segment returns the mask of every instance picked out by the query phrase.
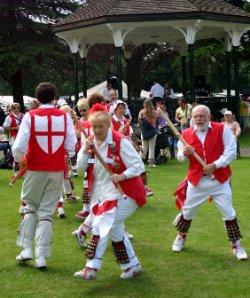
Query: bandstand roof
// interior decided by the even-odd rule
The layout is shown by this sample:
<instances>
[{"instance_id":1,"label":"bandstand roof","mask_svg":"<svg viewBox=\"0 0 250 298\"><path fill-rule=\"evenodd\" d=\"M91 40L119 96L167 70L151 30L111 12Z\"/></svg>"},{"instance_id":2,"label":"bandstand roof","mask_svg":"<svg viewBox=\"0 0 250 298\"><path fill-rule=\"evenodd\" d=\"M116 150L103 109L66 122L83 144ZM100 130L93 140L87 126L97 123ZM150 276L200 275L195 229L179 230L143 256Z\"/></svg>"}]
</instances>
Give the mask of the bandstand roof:
<instances>
[{"instance_id":1,"label":"bandstand roof","mask_svg":"<svg viewBox=\"0 0 250 298\"><path fill-rule=\"evenodd\" d=\"M224 38L227 30L249 30L250 26L250 14L230 4L223 0L89 0L85 6L69 16L58 21L54 26L54 31L56 35L68 41L76 38L85 44L102 43L112 43L114 42L111 32L114 28L127 32L124 40L124 44L132 44L137 45L145 43L168 42L175 44L184 40L184 36L180 30L176 30L176 27L181 28L187 28L188 25L193 26L195 21L199 22L199 29L196 35L196 39L217 38Z\"/></svg>"}]
</instances>

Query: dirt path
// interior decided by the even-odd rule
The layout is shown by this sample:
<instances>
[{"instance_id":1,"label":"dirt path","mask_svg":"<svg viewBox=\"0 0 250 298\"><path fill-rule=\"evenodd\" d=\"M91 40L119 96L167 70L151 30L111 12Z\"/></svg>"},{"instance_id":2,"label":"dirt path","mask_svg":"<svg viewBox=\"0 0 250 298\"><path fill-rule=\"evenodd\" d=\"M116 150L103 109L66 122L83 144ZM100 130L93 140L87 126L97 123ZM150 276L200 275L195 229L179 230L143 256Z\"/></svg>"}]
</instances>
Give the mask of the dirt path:
<instances>
[{"instance_id":1,"label":"dirt path","mask_svg":"<svg viewBox=\"0 0 250 298\"><path fill-rule=\"evenodd\" d=\"M250 147L246 147L244 148L240 148L240 152L242 157L250 157Z\"/></svg>"}]
</instances>

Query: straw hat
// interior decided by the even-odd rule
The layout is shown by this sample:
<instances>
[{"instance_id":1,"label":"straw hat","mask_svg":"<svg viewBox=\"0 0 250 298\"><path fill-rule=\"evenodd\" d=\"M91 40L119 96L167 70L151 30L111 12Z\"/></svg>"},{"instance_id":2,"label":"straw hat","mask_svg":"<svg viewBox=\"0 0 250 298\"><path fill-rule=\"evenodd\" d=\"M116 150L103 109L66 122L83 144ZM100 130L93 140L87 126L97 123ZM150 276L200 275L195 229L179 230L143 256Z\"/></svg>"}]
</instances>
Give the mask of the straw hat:
<instances>
[{"instance_id":1,"label":"straw hat","mask_svg":"<svg viewBox=\"0 0 250 298\"><path fill-rule=\"evenodd\" d=\"M86 98L81 98L83 99L79 99L79 101L77 103L77 107L79 111L82 110L83 110L87 111L89 108L88 99Z\"/></svg>"}]
</instances>

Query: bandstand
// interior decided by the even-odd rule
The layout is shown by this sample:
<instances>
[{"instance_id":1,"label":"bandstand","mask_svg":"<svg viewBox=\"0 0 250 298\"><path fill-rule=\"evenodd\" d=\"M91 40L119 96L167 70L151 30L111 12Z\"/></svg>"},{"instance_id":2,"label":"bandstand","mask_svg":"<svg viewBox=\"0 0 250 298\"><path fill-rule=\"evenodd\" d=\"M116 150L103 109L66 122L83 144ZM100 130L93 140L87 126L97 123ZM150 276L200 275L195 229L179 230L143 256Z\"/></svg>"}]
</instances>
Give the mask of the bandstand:
<instances>
[{"instance_id":1,"label":"bandstand","mask_svg":"<svg viewBox=\"0 0 250 298\"><path fill-rule=\"evenodd\" d=\"M114 44L116 51L118 86L119 97L122 98L121 71L121 58L123 53L127 62L132 57L134 48L143 44L166 43L178 48L182 58L183 74L183 86L187 86L185 65L188 57L189 69L189 86L191 101L195 101L194 43L198 40L209 39L213 38L224 43L226 62L227 100L232 100L236 115L238 112L239 94L238 69L238 50L241 45L241 38L250 28L250 14L222 0L100 0L91 0L79 10L67 17L58 21L54 27L55 34L67 42L75 59L75 80L75 98L78 99L79 90L78 81L77 58L78 52L81 58L83 77L82 91L86 97L87 93L86 82L86 61L89 48L101 44ZM233 67L235 96L231 96L231 55L233 62ZM129 91L128 100L132 97Z\"/></svg>"}]
</instances>

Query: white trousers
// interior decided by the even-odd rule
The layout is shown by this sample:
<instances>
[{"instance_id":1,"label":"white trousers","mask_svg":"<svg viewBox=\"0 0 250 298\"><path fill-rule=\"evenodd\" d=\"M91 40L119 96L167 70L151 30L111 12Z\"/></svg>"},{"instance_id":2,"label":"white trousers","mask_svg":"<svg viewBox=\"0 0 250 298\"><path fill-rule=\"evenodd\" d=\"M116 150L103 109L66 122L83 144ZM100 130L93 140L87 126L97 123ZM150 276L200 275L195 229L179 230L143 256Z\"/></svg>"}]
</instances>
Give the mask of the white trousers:
<instances>
[{"instance_id":1,"label":"white trousers","mask_svg":"<svg viewBox=\"0 0 250 298\"><path fill-rule=\"evenodd\" d=\"M69 178L65 178L63 181L63 192L68 195L71 195L73 191L71 183Z\"/></svg>"},{"instance_id":2,"label":"white trousers","mask_svg":"<svg viewBox=\"0 0 250 298\"><path fill-rule=\"evenodd\" d=\"M148 140L144 140L142 136L142 145L143 151L140 155L141 158L146 159L147 153L149 151L148 155L148 159L150 160L154 160L155 150L155 144L157 135L154 136L154 137Z\"/></svg>"},{"instance_id":3,"label":"white trousers","mask_svg":"<svg viewBox=\"0 0 250 298\"><path fill-rule=\"evenodd\" d=\"M32 243L34 236L36 239L36 256L48 257L50 254L50 249L52 234L52 216L56 208L56 205L60 197L62 187L63 177L64 176L63 172L45 172L27 171L23 185L21 195L21 200L25 202L27 205L25 209L25 213L24 218L20 226L20 232L17 241L17 245L24 248L32 248Z\"/></svg>"},{"instance_id":4,"label":"white trousers","mask_svg":"<svg viewBox=\"0 0 250 298\"><path fill-rule=\"evenodd\" d=\"M86 266L92 268L99 270L102 264L102 258L108 244L109 239L114 242L124 241L124 243L129 260L129 263L119 265L122 271L130 267L134 266L139 263L131 243L126 234L125 229L125 221L137 208L137 204L131 199L127 198L123 198L118 201L118 204L114 222L108 234L104 238L100 238L98 242L94 259L87 261ZM95 228L93 225L92 234L95 235Z\"/></svg>"},{"instance_id":5,"label":"white trousers","mask_svg":"<svg viewBox=\"0 0 250 298\"><path fill-rule=\"evenodd\" d=\"M190 182L188 182L187 195L186 202L182 208L182 212L185 219L190 220L194 218L196 214L197 208L204 203L208 201L206 200L211 196L214 203L222 214L224 220L231 220L235 218L236 214L234 209L232 205L232 196L231 187L228 180L222 184L215 179L209 178L211 177L203 176L200 181L197 187L193 186Z\"/></svg>"}]
</instances>

